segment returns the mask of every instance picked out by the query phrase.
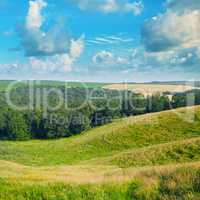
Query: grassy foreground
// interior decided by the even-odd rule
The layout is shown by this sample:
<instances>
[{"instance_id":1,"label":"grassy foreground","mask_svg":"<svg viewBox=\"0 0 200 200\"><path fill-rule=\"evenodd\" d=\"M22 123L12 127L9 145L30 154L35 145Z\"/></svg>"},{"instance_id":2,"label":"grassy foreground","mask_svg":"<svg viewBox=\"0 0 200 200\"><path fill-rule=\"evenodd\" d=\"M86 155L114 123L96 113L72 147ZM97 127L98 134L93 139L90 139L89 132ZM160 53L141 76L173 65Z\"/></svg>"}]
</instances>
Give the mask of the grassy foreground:
<instances>
[{"instance_id":1,"label":"grassy foreground","mask_svg":"<svg viewBox=\"0 0 200 200\"><path fill-rule=\"evenodd\" d=\"M60 200L76 199L117 200L144 200L183 200L196 200L200 199L200 106L185 108L123 119L117 121L111 124L101 127L93 129L75 137L57 140L41 141L13 142L0 142L0 200L19 200L23 199Z\"/></svg>"},{"instance_id":2,"label":"grassy foreground","mask_svg":"<svg viewBox=\"0 0 200 200\"><path fill-rule=\"evenodd\" d=\"M24 184L16 181L12 181L5 179L0 179L0 199L11 200L45 200L76 200L137 200L198 200L200 197L200 169L194 167L186 168L182 167L174 170L175 171L170 171L165 170L165 172L147 171L140 175L135 177L132 181L120 184L112 183L114 184L84 184L80 185L72 184L57 183L43 184Z\"/></svg>"}]
</instances>

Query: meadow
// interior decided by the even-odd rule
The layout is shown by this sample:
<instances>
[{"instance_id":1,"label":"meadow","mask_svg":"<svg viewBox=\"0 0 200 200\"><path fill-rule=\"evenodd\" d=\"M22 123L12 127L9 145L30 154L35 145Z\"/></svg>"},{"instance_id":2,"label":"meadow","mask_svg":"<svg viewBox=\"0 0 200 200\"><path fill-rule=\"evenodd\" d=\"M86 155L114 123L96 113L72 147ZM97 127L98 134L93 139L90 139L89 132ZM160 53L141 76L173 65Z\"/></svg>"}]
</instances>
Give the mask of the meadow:
<instances>
[{"instance_id":1,"label":"meadow","mask_svg":"<svg viewBox=\"0 0 200 200\"><path fill-rule=\"evenodd\" d=\"M79 135L68 138L56 140L51 140L11 141L1 141L0 146L0 199L21 199L62 199L83 199L110 200L114 199L135 200L152 200L193 199L199 200L200 194L200 105L195 107L181 108L175 110L167 111L120 119L110 124L86 131Z\"/></svg>"}]
</instances>

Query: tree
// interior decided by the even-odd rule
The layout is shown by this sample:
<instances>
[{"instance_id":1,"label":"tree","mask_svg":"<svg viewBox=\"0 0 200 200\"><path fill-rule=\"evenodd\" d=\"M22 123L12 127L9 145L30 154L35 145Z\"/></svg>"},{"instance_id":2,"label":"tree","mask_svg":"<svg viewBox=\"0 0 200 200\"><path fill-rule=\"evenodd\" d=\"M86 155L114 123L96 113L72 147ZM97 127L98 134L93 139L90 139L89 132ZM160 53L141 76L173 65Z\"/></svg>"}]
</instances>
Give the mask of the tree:
<instances>
[{"instance_id":1,"label":"tree","mask_svg":"<svg viewBox=\"0 0 200 200\"><path fill-rule=\"evenodd\" d=\"M147 112L157 112L169 109L170 107L170 101L168 97L164 95L162 95L158 93L151 96L148 96L147 99Z\"/></svg>"},{"instance_id":2,"label":"tree","mask_svg":"<svg viewBox=\"0 0 200 200\"><path fill-rule=\"evenodd\" d=\"M28 129L28 127L25 120L23 116L24 115L15 111L11 111L11 110L6 114L5 119L5 130L8 137L8 139L15 140L27 140L31 138L31 135Z\"/></svg>"}]
</instances>

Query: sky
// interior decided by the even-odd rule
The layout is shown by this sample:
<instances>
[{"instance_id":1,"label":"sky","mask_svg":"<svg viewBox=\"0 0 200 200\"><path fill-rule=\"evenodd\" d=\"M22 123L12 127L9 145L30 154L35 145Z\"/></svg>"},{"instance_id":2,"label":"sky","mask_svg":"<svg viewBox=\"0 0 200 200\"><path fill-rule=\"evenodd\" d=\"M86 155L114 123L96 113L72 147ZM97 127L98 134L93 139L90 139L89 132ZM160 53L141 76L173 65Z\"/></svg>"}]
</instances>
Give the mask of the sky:
<instances>
[{"instance_id":1,"label":"sky","mask_svg":"<svg viewBox=\"0 0 200 200\"><path fill-rule=\"evenodd\" d=\"M137 82L160 81L185 80L199 80L200 68L200 4L199 0L56 0L0 0L0 79L6 79L27 80L31 79L46 80L84 81L103 82Z\"/></svg>"}]
</instances>

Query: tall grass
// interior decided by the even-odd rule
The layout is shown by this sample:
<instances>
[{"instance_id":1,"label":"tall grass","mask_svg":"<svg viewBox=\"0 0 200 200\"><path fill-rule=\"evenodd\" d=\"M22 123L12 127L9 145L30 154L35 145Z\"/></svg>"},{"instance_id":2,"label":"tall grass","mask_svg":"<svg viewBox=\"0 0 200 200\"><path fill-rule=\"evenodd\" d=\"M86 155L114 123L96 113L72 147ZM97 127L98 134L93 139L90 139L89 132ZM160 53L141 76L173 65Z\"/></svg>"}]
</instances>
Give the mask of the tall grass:
<instances>
[{"instance_id":1,"label":"tall grass","mask_svg":"<svg viewBox=\"0 0 200 200\"><path fill-rule=\"evenodd\" d=\"M149 147L134 149L126 151L122 151L122 152L114 155L102 158L98 158L83 162L83 163L99 165L114 165L122 168L135 167L149 166L169 164L170 163L175 163L173 164L179 163L192 162L200 160L200 137L197 138L189 139L173 142L162 144L154 145Z\"/></svg>"},{"instance_id":2,"label":"tall grass","mask_svg":"<svg viewBox=\"0 0 200 200\"><path fill-rule=\"evenodd\" d=\"M0 200L200 200L200 162L193 162L200 160L200 106L190 108L195 110L193 123L186 121L179 115L184 115L188 113L185 108L176 110L122 119L111 124L88 131L81 135L59 140L16 142L0 142Z\"/></svg>"},{"instance_id":3,"label":"tall grass","mask_svg":"<svg viewBox=\"0 0 200 200\"><path fill-rule=\"evenodd\" d=\"M200 196L200 170L195 168L191 169L181 168L172 172L158 173L151 174L151 173L144 175L128 183L119 185L114 184L98 185L72 185L60 184L38 185L33 185L23 184L16 182L11 181L4 179L0 179L0 199L3 200L198 200Z\"/></svg>"}]
</instances>

